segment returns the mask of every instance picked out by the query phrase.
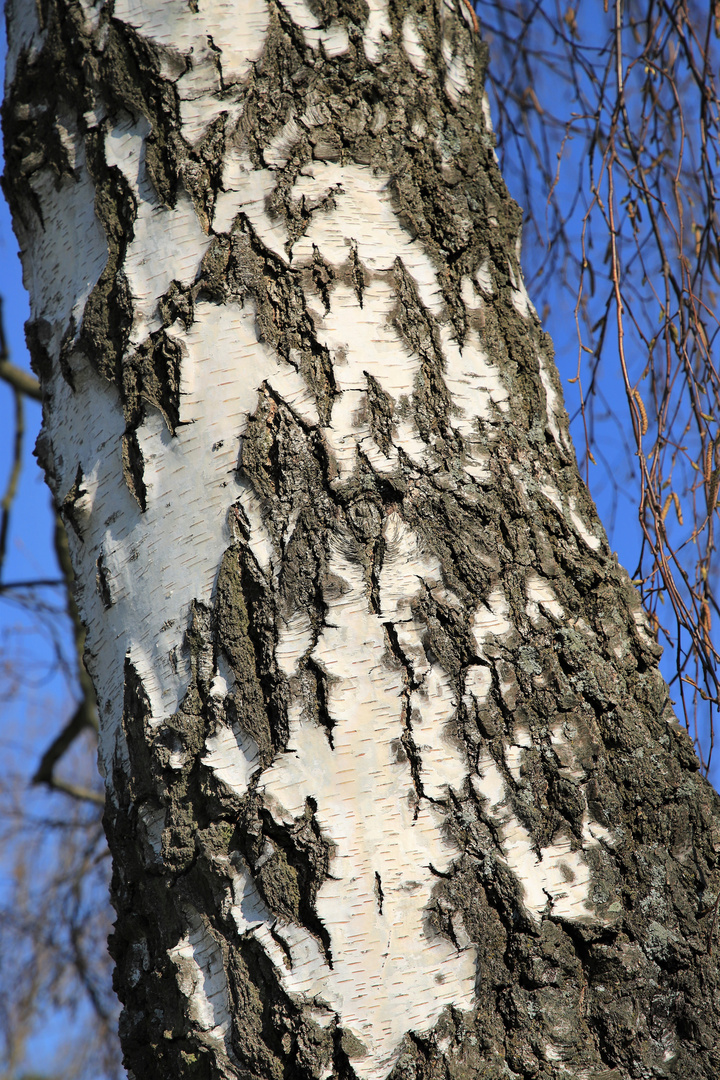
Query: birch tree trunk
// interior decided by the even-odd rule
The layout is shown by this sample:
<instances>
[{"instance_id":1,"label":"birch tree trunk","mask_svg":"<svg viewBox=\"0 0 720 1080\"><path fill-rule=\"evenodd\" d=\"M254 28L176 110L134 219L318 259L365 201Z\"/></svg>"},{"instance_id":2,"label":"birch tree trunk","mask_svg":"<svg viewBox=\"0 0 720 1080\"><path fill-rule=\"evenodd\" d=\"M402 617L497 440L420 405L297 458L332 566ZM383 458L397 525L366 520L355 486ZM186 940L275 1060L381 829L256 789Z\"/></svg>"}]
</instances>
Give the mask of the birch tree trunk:
<instances>
[{"instance_id":1,"label":"birch tree trunk","mask_svg":"<svg viewBox=\"0 0 720 1080\"><path fill-rule=\"evenodd\" d=\"M717 962L720 814L656 668L660 652L578 474L552 351L523 285L519 257L521 215L498 173L483 78L487 55L468 3L455 0L11 0L5 174L33 307L27 334L44 393L44 425L37 452L68 527L102 724L100 761L107 785L106 829L114 860L115 956L125 1059L132 1078L384 1079L719 1077L720 991Z\"/></svg>"}]
</instances>

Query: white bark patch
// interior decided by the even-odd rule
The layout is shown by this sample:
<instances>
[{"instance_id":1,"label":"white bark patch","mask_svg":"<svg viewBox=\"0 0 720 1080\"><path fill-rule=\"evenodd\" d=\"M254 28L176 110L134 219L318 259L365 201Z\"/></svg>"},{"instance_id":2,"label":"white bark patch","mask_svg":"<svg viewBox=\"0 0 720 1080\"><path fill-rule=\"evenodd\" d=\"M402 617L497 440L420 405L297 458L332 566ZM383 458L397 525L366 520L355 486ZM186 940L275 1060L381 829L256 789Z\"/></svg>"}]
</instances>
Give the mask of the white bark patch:
<instances>
[{"instance_id":1,"label":"white bark patch","mask_svg":"<svg viewBox=\"0 0 720 1080\"><path fill-rule=\"evenodd\" d=\"M223 167L223 191L218 194L214 207L213 230L217 233L229 232L237 214L242 213L246 216L266 247L286 263L288 236L286 226L282 219L269 217L266 207L276 185L276 175L272 169L254 169L248 157L231 152L226 158Z\"/></svg>"},{"instance_id":2,"label":"white bark patch","mask_svg":"<svg viewBox=\"0 0 720 1080\"><path fill-rule=\"evenodd\" d=\"M318 28L320 24L317 18L314 14L305 0L280 0L281 5L288 15L294 24L302 30Z\"/></svg>"},{"instance_id":3,"label":"white bark patch","mask_svg":"<svg viewBox=\"0 0 720 1080\"><path fill-rule=\"evenodd\" d=\"M485 130L487 134L491 134L494 130L492 120L491 110L489 98L487 91L484 91L482 99L482 106L485 125ZM492 152L496 164L499 164L499 160L494 146Z\"/></svg>"},{"instance_id":4,"label":"white bark patch","mask_svg":"<svg viewBox=\"0 0 720 1080\"><path fill-rule=\"evenodd\" d=\"M411 64L418 73L425 73L427 66L427 57L423 47L420 34L415 17L408 13L403 20L402 31L403 46Z\"/></svg>"},{"instance_id":5,"label":"white bark patch","mask_svg":"<svg viewBox=\"0 0 720 1080\"><path fill-rule=\"evenodd\" d=\"M285 622L280 624L278 632L278 639L275 652L276 661L279 667L287 677L291 677L296 671L299 660L307 654L313 641L313 632L310 620L306 612L300 611L295 613Z\"/></svg>"},{"instance_id":6,"label":"white bark patch","mask_svg":"<svg viewBox=\"0 0 720 1080\"><path fill-rule=\"evenodd\" d=\"M380 580L380 613L384 620L403 625L411 623L418 632L422 632L422 624L414 621L411 612L412 603L418 592L419 582L423 581L433 592L442 582L442 573L439 560L421 546L418 536L404 521L398 512L388 513L383 526L383 538L385 542L385 551Z\"/></svg>"},{"instance_id":7,"label":"white bark patch","mask_svg":"<svg viewBox=\"0 0 720 1080\"><path fill-rule=\"evenodd\" d=\"M576 509L576 501L574 497L569 498L567 508L563 505L563 498L558 490L547 481L539 484L542 494L551 501L560 514L568 520L585 544L592 550L598 550L602 543L601 539L594 535L580 517Z\"/></svg>"},{"instance_id":8,"label":"white bark patch","mask_svg":"<svg viewBox=\"0 0 720 1080\"><path fill-rule=\"evenodd\" d=\"M493 125L489 97L486 91L484 91L482 99L482 106L486 132L490 134L493 130Z\"/></svg>"},{"instance_id":9,"label":"white bark patch","mask_svg":"<svg viewBox=\"0 0 720 1080\"><path fill-rule=\"evenodd\" d=\"M176 81L175 86L180 101L180 113L183 136L190 144L196 144L204 135L209 125L224 112L233 118L241 111L239 105L234 105L224 93L217 63L217 54L206 41L204 48L200 46L188 59L188 70Z\"/></svg>"},{"instance_id":10,"label":"white bark patch","mask_svg":"<svg viewBox=\"0 0 720 1080\"><path fill-rule=\"evenodd\" d=\"M520 726L515 729L513 737L513 742L506 746L505 751L505 761L508 769L516 783L520 780L521 772L522 753L524 749L531 748L533 744L529 729Z\"/></svg>"},{"instance_id":11,"label":"white bark patch","mask_svg":"<svg viewBox=\"0 0 720 1080\"><path fill-rule=\"evenodd\" d=\"M293 188L293 195L312 206L331 195L333 204L315 211L305 233L292 245L293 264L310 263L316 251L334 268L346 267L353 243L360 262L373 274L366 283L361 302L354 289L338 281L329 292L330 311L326 310L325 298L308 296L318 340L332 352L337 387L342 393L334 405L331 426L325 433L342 481L352 474L357 464L357 449L361 449L378 471L390 471L396 466L398 446L422 467L428 463L428 448L409 419L397 419L390 450L378 448L370 428L366 402L368 373L397 404L408 391L419 368L419 359L410 354L393 325L393 313L397 300L390 280L384 281L380 275L391 272L398 255L415 281L422 304L441 319L446 313L435 268L421 245L407 234L398 221L388 195L388 178L374 175L367 166L313 165L306 169ZM444 378L453 403L452 424L465 440L468 473L481 482L488 479L488 455L477 447L480 421L491 421L509 408L508 393L496 367L490 363L475 329L470 330L461 350L446 322L440 322L439 334L444 362ZM464 289L476 310L481 304L468 278Z\"/></svg>"},{"instance_id":12,"label":"white bark patch","mask_svg":"<svg viewBox=\"0 0 720 1080\"><path fill-rule=\"evenodd\" d=\"M492 298L494 291L493 283L488 260L485 260L475 272L475 279L482 295L488 298Z\"/></svg>"},{"instance_id":13,"label":"white bark patch","mask_svg":"<svg viewBox=\"0 0 720 1080\"><path fill-rule=\"evenodd\" d=\"M439 330L445 365L443 376L446 386L452 397L454 415L450 423L461 435L465 444L468 461L465 466L467 472L480 482L490 480L489 455L477 446L478 420L490 421L490 426L485 429L485 438L491 440L496 436L492 424L501 413L509 412L509 394L497 367L491 363L481 344L478 331L472 326L468 331L462 348L458 345L448 325L444 323ZM467 311L482 311L483 303L470 277L464 276L461 282L461 295Z\"/></svg>"},{"instance_id":14,"label":"white bark patch","mask_svg":"<svg viewBox=\"0 0 720 1080\"><path fill-rule=\"evenodd\" d=\"M321 45L328 56L336 56L345 53L350 45L347 30L342 24L335 22L325 29L321 27L317 18L304 0L280 0L282 6L296 26L302 29L305 43L317 51Z\"/></svg>"},{"instance_id":15,"label":"white bark patch","mask_svg":"<svg viewBox=\"0 0 720 1080\"><path fill-rule=\"evenodd\" d=\"M532 571L528 576L526 583L526 593L528 601L526 608L526 613L535 626L539 625L541 614L541 610L550 614L555 618L560 619L565 615L561 604L557 600L549 581Z\"/></svg>"},{"instance_id":16,"label":"white bark patch","mask_svg":"<svg viewBox=\"0 0 720 1080\"><path fill-rule=\"evenodd\" d=\"M231 670L221 655L218 657L217 670L210 687L210 697L217 701L223 701L234 684L235 680Z\"/></svg>"},{"instance_id":17,"label":"white bark patch","mask_svg":"<svg viewBox=\"0 0 720 1080\"><path fill-rule=\"evenodd\" d=\"M45 344L51 354L57 354L72 316L80 326L87 300L106 264L108 255L107 239L94 211L95 189L86 167L83 141L66 128L65 138L71 142L79 178L64 178L56 189L56 176L47 169L36 172L28 181L42 208L52 207L52 214L46 214L43 227L37 229L23 259L23 280L30 294L31 320L42 318L49 326L49 337ZM82 237L82 258L77 257L78 239Z\"/></svg>"},{"instance_id":18,"label":"white bark patch","mask_svg":"<svg viewBox=\"0 0 720 1080\"><path fill-rule=\"evenodd\" d=\"M310 426L318 426L320 422L315 397L293 363L300 364L301 357L291 349L289 358L291 363L281 365L275 370L269 373L266 380L269 386Z\"/></svg>"},{"instance_id":19,"label":"white bark patch","mask_svg":"<svg viewBox=\"0 0 720 1080\"><path fill-rule=\"evenodd\" d=\"M558 447L563 450L568 450L568 445L565 437L561 435L559 424L563 423L564 410L560 399L549 372L542 354L538 353L539 374L546 398L548 427Z\"/></svg>"},{"instance_id":20,"label":"white bark patch","mask_svg":"<svg viewBox=\"0 0 720 1080\"><path fill-rule=\"evenodd\" d=\"M472 72L472 57L468 54L467 61L461 52L454 51L451 42L445 37L442 42L441 51L442 57L446 66L447 74L445 85L445 92L453 105L457 105L463 95L469 91Z\"/></svg>"},{"instance_id":21,"label":"white bark patch","mask_svg":"<svg viewBox=\"0 0 720 1080\"><path fill-rule=\"evenodd\" d=\"M199 1029L207 1034L209 1043L220 1049L225 1049L225 1040L231 1029L231 1018L229 1006L229 996L221 949L196 912L191 912L188 932L178 944L167 952L177 970L176 979L181 993L188 999L188 1017Z\"/></svg>"},{"instance_id":22,"label":"white bark patch","mask_svg":"<svg viewBox=\"0 0 720 1080\"><path fill-rule=\"evenodd\" d=\"M332 57L344 54L349 49L349 37L346 27L339 23L334 23L329 26L327 30L320 31L319 36L319 42L322 46L327 56Z\"/></svg>"},{"instance_id":23,"label":"white bark patch","mask_svg":"<svg viewBox=\"0 0 720 1080\"><path fill-rule=\"evenodd\" d=\"M424 794L433 799L443 799L448 786L459 788L468 774L464 758L458 743L448 733L448 725L459 704L454 700L449 677L438 663L429 664L422 642L425 628L412 614L411 605L422 580L438 601L453 606L460 606L457 598L442 585L442 573L439 560L421 549L417 535L405 523L398 513L389 514L384 525L385 554L379 584L381 621L392 621L404 655L411 665L414 680L422 679L421 686L410 694L413 739L422 757L422 780Z\"/></svg>"},{"instance_id":24,"label":"white bark patch","mask_svg":"<svg viewBox=\"0 0 720 1080\"><path fill-rule=\"evenodd\" d=\"M332 722L332 749L325 729L301 716L299 703L290 708L291 733L287 749L259 778L259 789L277 820L289 823L304 813L307 797L314 798L322 834L334 844L329 879L320 887L316 909L330 937L334 968L328 966L317 943L301 928L274 923L292 955L292 968L266 928L253 931L272 957L286 989L307 999L323 1000L367 1048L367 1055L352 1062L362 1080L380 1080L391 1069L401 1039L408 1030L429 1030L446 1004L471 1008L474 983L474 955L471 949L459 953L447 939L431 934L424 917L435 879L430 866L443 873L457 854L442 831L443 812L423 799L418 807L409 764L398 749L403 731L403 674L389 658L383 621L405 615L397 630L424 677L422 688L413 695L413 727L422 763L422 780L434 798L443 798L449 785L460 787L467 774L466 759L445 728L455 709L443 670L421 657L420 628L413 625L409 604L420 588L420 576L428 570L430 587L441 579L434 560L423 559L416 538L403 523L393 523L395 556L379 575L383 615L371 613L362 569L335 552L330 570L345 582L343 592L329 600L326 624L310 655L330 675L327 706ZM287 649L285 665L289 669L306 646L305 632L298 621L295 648ZM412 548L419 557L411 575L400 552ZM382 887L382 911L378 910L377 873ZM260 914L255 903L242 900L238 906L252 907L253 916Z\"/></svg>"},{"instance_id":25,"label":"white bark patch","mask_svg":"<svg viewBox=\"0 0 720 1080\"><path fill-rule=\"evenodd\" d=\"M212 769L217 777L237 795L242 796L247 792L250 781L255 772L260 768L258 747L254 739L235 722L232 726L221 724L217 726L214 734L206 739L207 754L201 759L203 764Z\"/></svg>"},{"instance_id":26,"label":"white bark patch","mask_svg":"<svg viewBox=\"0 0 720 1080\"><path fill-rule=\"evenodd\" d=\"M601 544L601 540L591 532L577 512L575 500L572 496L569 501L569 516L578 533L587 546L592 550L596 550L600 548Z\"/></svg>"},{"instance_id":27,"label":"white bark patch","mask_svg":"<svg viewBox=\"0 0 720 1080\"><path fill-rule=\"evenodd\" d=\"M164 808L150 808L145 804L138 807L138 814L143 823L148 842L158 860L162 853L162 836L165 825L166 812Z\"/></svg>"},{"instance_id":28,"label":"white bark patch","mask_svg":"<svg viewBox=\"0 0 720 1080\"><path fill-rule=\"evenodd\" d=\"M478 775L470 778L476 794L487 801L487 811L495 821L504 860L523 885L524 907L535 921L539 922L545 911L550 910L553 915L569 918L588 918L595 912L590 899L590 870L584 852L603 841L612 842L611 834L600 824L590 820L587 810L583 819L582 844L568 834L559 834L552 844L538 851L529 833L511 810L504 776L491 756L487 751L478 761ZM525 732L517 732L515 746L506 749L506 762L517 781L520 777L522 746L516 744L530 741Z\"/></svg>"},{"instance_id":29,"label":"white bark patch","mask_svg":"<svg viewBox=\"0 0 720 1080\"><path fill-rule=\"evenodd\" d=\"M497 367L491 363L480 343L478 332L474 329L469 329L462 350L453 339L450 328L444 324L440 329L441 344L445 360L444 381L453 398L453 403L457 412L462 419L455 420L454 425L465 438L477 432L476 418L492 419L493 404L501 412L506 413L509 409L509 392L502 382Z\"/></svg>"},{"instance_id":30,"label":"white bark patch","mask_svg":"<svg viewBox=\"0 0 720 1080\"><path fill-rule=\"evenodd\" d=\"M645 613L643 609L639 607L633 611L633 620L639 635L646 643L654 645L656 644L650 634L648 621ZM675 717L671 710L667 712L669 717L674 723Z\"/></svg>"},{"instance_id":31,"label":"white bark patch","mask_svg":"<svg viewBox=\"0 0 720 1080\"><path fill-rule=\"evenodd\" d=\"M375 280L364 291L362 308L354 290L342 284L336 285L332 292L331 309L327 314L310 304L318 340L334 353L335 382L342 395L333 404L332 422L326 433L327 442L332 451L341 481L352 475L357 465L357 450L361 449L378 471L390 471L397 465L397 450L392 446L388 455L378 447L371 430L367 408L367 373L373 376L395 402L411 386L414 375L419 369L419 361L407 353L391 321L393 309L397 301L389 281ZM405 438L398 428L394 443L401 446L408 455L424 464L428 448L420 438L414 425L407 421Z\"/></svg>"},{"instance_id":32,"label":"white bark patch","mask_svg":"<svg viewBox=\"0 0 720 1080\"><path fill-rule=\"evenodd\" d=\"M509 607L506 597L499 587L495 587L491 591L483 605L475 612L472 629L479 650L482 650L483 641L491 634L500 637L507 635L512 630L512 626L508 619Z\"/></svg>"},{"instance_id":33,"label":"white bark patch","mask_svg":"<svg viewBox=\"0 0 720 1080\"><path fill-rule=\"evenodd\" d=\"M467 776L467 767L458 741L448 734L448 725L456 711L458 703L453 696L450 677L438 664L433 664L425 677L422 687L410 695L413 739L422 759L421 777L424 795L433 800L444 799L448 786L458 790Z\"/></svg>"},{"instance_id":34,"label":"white bark patch","mask_svg":"<svg viewBox=\"0 0 720 1080\"><path fill-rule=\"evenodd\" d=\"M240 485L240 493L238 501L248 520L251 532L248 546L253 556L262 570L266 571L271 568L273 557L275 553L272 538L263 518L261 501L248 482L241 480ZM233 529L233 538L237 540L238 535Z\"/></svg>"},{"instance_id":35,"label":"white bark patch","mask_svg":"<svg viewBox=\"0 0 720 1080\"><path fill-rule=\"evenodd\" d=\"M453 606L458 604L457 598L442 586L442 572L438 559L422 549L416 533L406 525L398 513L390 513L383 526L385 552L379 582L380 617L383 622L392 622L404 655L409 663L414 681L426 678L432 670L423 645L426 626L412 615L412 605L421 581L442 602Z\"/></svg>"},{"instance_id":36,"label":"white bark patch","mask_svg":"<svg viewBox=\"0 0 720 1080\"><path fill-rule=\"evenodd\" d=\"M388 0L366 0L369 11L369 15L363 38L363 46L366 57L370 63L377 64L381 58L383 51L383 38L389 39L392 35L392 29L389 16L388 5Z\"/></svg>"},{"instance_id":37,"label":"white bark patch","mask_svg":"<svg viewBox=\"0 0 720 1080\"><path fill-rule=\"evenodd\" d=\"M468 275L464 275L461 280L461 297L466 308L470 310L482 310L482 304L479 299L476 287L473 285L473 281Z\"/></svg>"},{"instance_id":38,"label":"white bark patch","mask_svg":"<svg viewBox=\"0 0 720 1080\"><path fill-rule=\"evenodd\" d=\"M473 702L480 705L485 703L492 684L492 675L489 667L481 665L473 665L466 670L463 700L468 709L472 707Z\"/></svg>"},{"instance_id":39,"label":"white bark patch","mask_svg":"<svg viewBox=\"0 0 720 1080\"><path fill-rule=\"evenodd\" d=\"M526 318L537 317L536 311L529 297L522 275L516 276L512 266L508 264L508 269L511 282L511 298L513 305L520 315ZM541 377L547 395L548 389L546 382L542 375L543 368L541 360Z\"/></svg>"},{"instance_id":40,"label":"white bark patch","mask_svg":"<svg viewBox=\"0 0 720 1080\"><path fill-rule=\"evenodd\" d=\"M176 335L183 348L181 392L181 425L173 438L158 413L150 411L145 423L138 429L138 440L145 464L144 479L147 489L147 509L140 524L142 543L133 542L138 561L130 561L127 543L105 542L106 561L111 577L117 579L117 600L137 594L137 573L144 571L149 604L141 627L130 652L153 704L153 722L159 723L177 708L189 678L189 667L178 659L191 601L195 598L209 600L220 558L229 538L225 524L228 504L241 492L235 478L239 446L238 437L257 402L256 388L264 372L275 371L280 361L256 340L254 308L199 304L191 330Z\"/></svg>"},{"instance_id":41,"label":"white bark patch","mask_svg":"<svg viewBox=\"0 0 720 1080\"><path fill-rule=\"evenodd\" d=\"M389 177L375 174L370 166L325 164L314 163L304 168L291 193L299 201L304 195L306 202L318 201L332 192L336 206L314 212L306 232L293 244L293 259L300 261L313 259L313 244L318 248L327 262L338 267L347 262L353 240L357 245L358 258L369 270L375 272L390 271L398 257L415 280L422 303L434 314L443 314L444 304L434 265L420 243L412 238L399 222L388 193Z\"/></svg>"},{"instance_id":42,"label":"white bark patch","mask_svg":"<svg viewBox=\"0 0 720 1080\"><path fill-rule=\"evenodd\" d=\"M261 563L268 564L273 553L254 494L235 479L240 435L257 402L257 387L265 377L281 377L285 365L257 341L254 308L199 304L189 333L172 328L182 346L180 427L173 438L159 414L151 408L137 434L144 461L148 509L142 514L121 480L120 441L125 425L115 390L76 360L75 375L80 392L73 394L59 374L53 378L53 393L58 401L53 437L60 493L73 486L78 461L83 469L83 543L73 543L81 591L79 599L88 627L88 645L103 715L100 755L105 768L112 760L122 706L124 657L130 655L149 696L155 726L175 711L187 687L190 671L182 646L192 599L209 602L221 556L231 538L226 522L228 507L239 497L253 529L251 547ZM113 606L106 610L96 589L96 558L101 551Z\"/></svg>"},{"instance_id":43,"label":"white bark patch","mask_svg":"<svg viewBox=\"0 0 720 1080\"><path fill-rule=\"evenodd\" d=\"M564 515L564 513L561 496L557 489L548 483L542 483L539 485L542 493L556 508L561 515Z\"/></svg>"},{"instance_id":44,"label":"white bark patch","mask_svg":"<svg viewBox=\"0 0 720 1080\"><path fill-rule=\"evenodd\" d=\"M470 89L474 68L474 57L471 44L472 37L458 20L458 8L464 8L464 3L460 0L457 6L444 0L440 8L440 15L442 26L441 57L446 69L445 90L446 94L453 105L457 106L462 98ZM465 16L470 13L464 11Z\"/></svg>"},{"instance_id":45,"label":"white bark patch","mask_svg":"<svg viewBox=\"0 0 720 1080\"><path fill-rule=\"evenodd\" d=\"M95 561L100 551L104 556L103 541L115 515L124 536L132 535L139 524L140 510L122 481L121 438L125 424L116 390L100 378L81 358L77 357L72 364L77 393L73 392L56 367L50 381L50 391L54 403L52 439L53 466L61 499L74 483L78 462L82 467L85 512L80 521L84 543L79 540L72 529L67 530L72 551L78 591L78 604L87 629L88 666L98 692L98 702L102 715L99 757L101 770L109 771L122 709L124 657L126 653L125 618L117 625L105 610L95 586L97 569ZM139 627L145 613L141 604L139 612L134 606L126 616Z\"/></svg>"},{"instance_id":46,"label":"white bark patch","mask_svg":"<svg viewBox=\"0 0 720 1080\"><path fill-rule=\"evenodd\" d=\"M250 72L253 62L259 58L265 42L269 20L267 0L243 0L241 13L235 0L214 0L211 6L199 5L199 11L194 12L186 0L115 0L114 17L134 27L143 36L183 54L202 53L207 46L209 35L220 56L224 85L240 81Z\"/></svg>"},{"instance_id":47,"label":"white bark patch","mask_svg":"<svg viewBox=\"0 0 720 1080\"><path fill-rule=\"evenodd\" d=\"M136 345L162 326L157 310L158 300L168 289L173 279L188 286L195 278L202 259L213 239L203 231L189 196L181 191L174 207L164 207L159 202L145 170L144 157L144 141L150 130L148 122L142 117L137 123L129 121L115 125L105 137L105 151L108 165L117 167L123 172L137 200L137 214L133 227L133 239L128 248L123 266L133 298L134 318L131 340Z\"/></svg>"},{"instance_id":48,"label":"white bark patch","mask_svg":"<svg viewBox=\"0 0 720 1080\"><path fill-rule=\"evenodd\" d=\"M232 897L226 912L232 917L240 934L257 930L265 924L274 922L272 914L260 896L248 867L240 855L233 855L233 867L227 869L232 882Z\"/></svg>"}]
</instances>

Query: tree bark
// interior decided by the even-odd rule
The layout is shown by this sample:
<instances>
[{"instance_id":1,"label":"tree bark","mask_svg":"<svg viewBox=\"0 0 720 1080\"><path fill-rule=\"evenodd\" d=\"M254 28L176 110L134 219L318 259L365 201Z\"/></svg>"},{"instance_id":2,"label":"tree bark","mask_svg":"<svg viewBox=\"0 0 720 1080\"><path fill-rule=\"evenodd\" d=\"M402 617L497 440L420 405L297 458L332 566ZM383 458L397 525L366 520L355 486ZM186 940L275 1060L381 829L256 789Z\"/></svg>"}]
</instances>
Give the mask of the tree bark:
<instances>
[{"instance_id":1,"label":"tree bark","mask_svg":"<svg viewBox=\"0 0 720 1080\"><path fill-rule=\"evenodd\" d=\"M10 2L5 176L33 309L27 337L43 390L44 426L36 450L70 533L90 671L97 691L117 924L112 940L125 1062L133 1078L526 1078L594 1080L720 1076L717 962L720 808L676 719L656 662L660 653L627 575L617 564L577 470L552 349L523 286L519 255L521 215L499 175L483 82L487 53L467 0L39 0Z\"/></svg>"}]
</instances>

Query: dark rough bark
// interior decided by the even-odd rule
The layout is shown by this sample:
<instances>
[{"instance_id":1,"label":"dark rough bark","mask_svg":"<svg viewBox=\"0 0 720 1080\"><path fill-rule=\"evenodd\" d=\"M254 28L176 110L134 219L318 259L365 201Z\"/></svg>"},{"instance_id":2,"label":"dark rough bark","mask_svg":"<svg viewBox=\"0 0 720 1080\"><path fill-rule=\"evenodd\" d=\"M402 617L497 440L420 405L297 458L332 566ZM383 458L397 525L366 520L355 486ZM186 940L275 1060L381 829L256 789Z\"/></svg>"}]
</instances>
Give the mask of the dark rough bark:
<instances>
[{"instance_id":1,"label":"dark rough bark","mask_svg":"<svg viewBox=\"0 0 720 1080\"><path fill-rule=\"evenodd\" d=\"M91 31L76 0L43 0L44 44L20 62L3 111L7 165L4 183L23 240L33 215L47 215L30 186L35 171L52 170L59 184L72 182L73 169L55 119L70 114L83 139L109 255L67 355L51 355L41 320L27 328L35 368L43 381L62 362L68 380L80 354L120 395L126 426L122 453L125 481L143 510L147 499L137 431L151 408L159 410L172 433L180 421L180 355L162 329L126 362L133 307L122 268L137 209L122 175L104 161L102 140L86 118L91 112L147 118L146 167L159 201L172 207L183 188L209 229L227 142L243 139L256 166L294 107L321 106L325 122L301 134L279 174L272 212L286 221L290 237L301 236L313 211L290 196L301 169L312 160L361 163L391 176L394 211L437 266L453 336L461 345L474 327L509 391L509 409L478 425L476 444L488 454L489 481L479 483L466 473L467 447L454 425L437 323L400 258L393 271L395 331L421 365L399 406L368 373L366 407L374 442L387 453L403 415L412 417L433 461L424 471L401 450L395 470L382 474L361 454L352 476L340 482L323 432L338 394L333 357L319 339L306 300L314 290L329 311L337 272L318 255L312 266L285 267L241 214L230 232L214 236L193 285L174 282L159 305L164 325L193 326L196 304L255 301L259 339L297 367L314 396L321 425L314 427L266 385L246 429L237 470L258 496L282 566L275 578L262 571L248 546L249 524L237 506L234 541L224 554L212 603L196 602L186 636L193 676L178 712L159 728L151 726L149 696L131 660L126 660L123 726L131 767L118 758L105 820L114 862L116 988L124 1007L121 1032L127 1067L136 1078L351 1078L361 1049L340 1025L323 1028L283 987L254 937L234 933L223 911L233 859L244 859L269 910L304 927L329 956L332 945L314 904L333 855L311 799L291 827L277 824L252 784L244 798L233 795L200 760L219 716L250 733L265 767L287 746L289 685L275 658L280 618L304 610L318 633L336 584L328 565L333 536L367 575L370 610L379 611L377 578L388 555L382 529L389 513L398 512L442 566L443 583L459 604L422 591L412 614L425 625L425 651L448 673L458 705L453 726L470 768L488 751L506 778L512 811L542 851L562 827L581 846L585 809L615 837L587 850L595 918L559 918L550 903L538 922L527 915L519 882L499 855L494 823L471 785L445 798L447 827L459 852L448 873L438 876L427 918L438 934L453 937L455 912L478 951L476 1011L447 1008L429 1034L407 1034L392 1074L395 1080L704 1078L720 1076L720 986L717 965L720 803L700 773L690 740L678 726L657 663L660 650L635 619L638 597L605 541L592 550L541 487L549 475L561 499L593 526L597 519L569 446L566 416L549 417L538 355L559 398L552 347L534 315L521 315L512 297L521 274L516 248L522 216L499 175L480 101L487 48L456 12L453 31L475 51L474 90L455 107L445 95L440 65L419 79L399 45L408 10L424 19L426 51L436 58L440 40L439 5L421 0L390 3L391 36L382 70L367 60L361 44L368 9L358 0L313 0L321 25L336 17L348 28L349 50L336 58L309 48L283 8L271 3L268 41L244 89L244 112L236 131L220 116L198 146L184 142L169 68L181 61L113 18L109 4ZM189 1015L170 953L195 919L214 937L226 971L233 1022L224 1058ZM507 598L512 635L487 642L478 658L471 617L499 580ZM305 709L334 739L327 673L309 657L301 666L299 690ZM565 616L527 614L527 580L533 571L549 581ZM493 286L480 317L462 302L461 282L484 263ZM424 799L423 764L409 715L397 752L410 759L418 802ZM467 703L465 673L478 662L489 669L493 683L482 708ZM84 489L79 465L75 487L54 493L80 544L82 528L74 508ZM387 660L413 688L413 667L388 622ZM235 689L221 704L210 691L218 654L234 672ZM519 724L531 734L517 776L507 766L507 749ZM346 274L360 301L373 276L354 250ZM152 846L148 823L165 810L160 854ZM574 734L562 748L549 735L560 723ZM53 484L52 455L42 443L39 450ZM103 603L112 603L113 582L103 575ZM46 428L52 433L53 399L46 395Z\"/></svg>"}]
</instances>

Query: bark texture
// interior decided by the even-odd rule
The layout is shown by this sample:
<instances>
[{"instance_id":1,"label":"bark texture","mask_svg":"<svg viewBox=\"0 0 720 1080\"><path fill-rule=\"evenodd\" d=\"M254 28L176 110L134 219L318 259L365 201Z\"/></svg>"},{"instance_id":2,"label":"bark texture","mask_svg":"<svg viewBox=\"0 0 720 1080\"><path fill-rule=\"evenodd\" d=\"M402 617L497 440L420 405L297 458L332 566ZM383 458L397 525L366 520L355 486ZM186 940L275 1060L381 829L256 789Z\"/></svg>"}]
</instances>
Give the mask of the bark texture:
<instances>
[{"instance_id":1,"label":"bark texture","mask_svg":"<svg viewBox=\"0 0 720 1080\"><path fill-rule=\"evenodd\" d=\"M519 258L521 214L498 174L483 79L487 53L466 0L18 0L10 4L5 189L13 209L33 311L27 334L44 393L44 426L37 452L69 530L99 707L117 924L113 939L126 1065L132 1077L381 1080L705 1078L720 1076L720 995L716 957L720 845L719 800L702 777L656 666L660 652L578 474L551 348L523 286Z\"/></svg>"}]
</instances>

